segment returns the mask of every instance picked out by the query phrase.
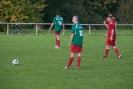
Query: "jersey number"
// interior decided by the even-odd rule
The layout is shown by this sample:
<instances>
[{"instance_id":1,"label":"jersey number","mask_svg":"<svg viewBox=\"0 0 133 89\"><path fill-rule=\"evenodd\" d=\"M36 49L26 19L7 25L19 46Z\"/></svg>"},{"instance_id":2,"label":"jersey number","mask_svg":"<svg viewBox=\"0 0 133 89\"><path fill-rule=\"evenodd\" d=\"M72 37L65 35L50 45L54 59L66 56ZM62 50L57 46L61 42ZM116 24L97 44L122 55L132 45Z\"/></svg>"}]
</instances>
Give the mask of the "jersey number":
<instances>
[{"instance_id":1,"label":"jersey number","mask_svg":"<svg viewBox=\"0 0 133 89\"><path fill-rule=\"evenodd\" d=\"M62 21L58 21L58 24L61 25L62 25Z\"/></svg>"},{"instance_id":2,"label":"jersey number","mask_svg":"<svg viewBox=\"0 0 133 89\"><path fill-rule=\"evenodd\" d=\"M79 31L81 37L82 35L83 37L83 32L81 31Z\"/></svg>"}]
</instances>

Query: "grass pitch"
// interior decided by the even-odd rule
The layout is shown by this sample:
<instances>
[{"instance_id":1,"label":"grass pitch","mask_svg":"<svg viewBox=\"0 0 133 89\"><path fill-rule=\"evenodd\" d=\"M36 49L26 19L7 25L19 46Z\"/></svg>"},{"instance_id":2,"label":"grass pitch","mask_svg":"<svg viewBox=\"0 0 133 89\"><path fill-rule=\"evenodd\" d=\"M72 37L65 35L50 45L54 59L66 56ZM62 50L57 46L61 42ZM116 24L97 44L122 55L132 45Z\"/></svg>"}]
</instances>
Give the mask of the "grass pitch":
<instances>
[{"instance_id":1,"label":"grass pitch","mask_svg":"<svg viewBox=\"0 0 133 89\"><path fill-rule=\"evenodd\" d=\"M117 46L119 50L123 57L119 60L116 55L112 48L110 48L109 57L110 58L105 59L101 59L101 56L103 56L105 48L105 42L106 40L101 36L105 34L105 31L92 31L91 36L88 36L88 31L84 31L84 41L82 57L81 66L79 70L75 69L76 63L77 55L76 55L73 63L71 69L64 69L64 68L67 64L69 57L69 48L68 44L70 37L70 33L68 30L67 34L63 35L60 36L61 40L61 49L54 49L55 45L55 39L53 35L53 32L47 34L47 32L41 33L37 35L32 34L28 35L5 35L1 34L0 37L0 89L132 89L133 87L133 41L132 30L128 30L128 31L123 30L122 32L120 31L117 32L119 36L117 36L117 40L118 42ZM19 60L21 64L17 65L12 65L12 60L15 59L15 58Z\"/></svg>"}]
</instances>

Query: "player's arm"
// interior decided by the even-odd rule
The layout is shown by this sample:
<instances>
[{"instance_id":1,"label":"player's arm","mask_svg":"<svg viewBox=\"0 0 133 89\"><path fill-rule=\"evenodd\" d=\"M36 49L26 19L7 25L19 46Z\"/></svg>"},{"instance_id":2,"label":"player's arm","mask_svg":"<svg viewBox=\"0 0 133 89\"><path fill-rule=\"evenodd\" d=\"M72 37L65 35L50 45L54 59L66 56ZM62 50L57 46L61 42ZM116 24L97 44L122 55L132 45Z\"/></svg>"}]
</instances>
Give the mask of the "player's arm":
<instances>
[{"instance_id":1,"label":"player's arm","mask_svg":"<svg viewBox=\"0 0 133 89\"><path fill-rule=\"evenodd\" d=\"M104 36L105 39L108 35L108 34L107 32Z\"/></svg>"},{"instance_id":2,"label":"player's arm","mask_svg":"<svg viewBox=\"0 0 133 89\"><path fill-rule=\"evenodd\" d=\"M115 29L117 26L117 22L115 22Z\"/></svg>"},{"instance_id":3,"label":"player's arm","mask_svg":"<svg viewBox=\"0 0 133 89\"><path fill-rule=\"evenodd\" d=\"M115 25L117 25L117 22L115 22Z\"/></svg>"},{"instance_id":4,"label":"player's arm","mask_svg":"<svg viewBox=\"0 0 133 89\"><path fill-rule=\"evenodd\" d=\"M70 38L69 45L70 46L71 46L72 40L74 36L74 33L72 33Z\"/></svg>"},{"instance_id":5,"label":"player's arm","mask_svg":"<svg viewBox=\"0 0 133 89\"><path fill-rule=\"evenodd\" d=\"M62 19L62 23L63 31L63 36L65 32L65 30L64 19L63 21Z\"/></svg>"},{"instance_id":6,"label":"player's arm","mask_svg":"<svg viewBox=\"0 0 133 89\"><path fill-rule=\"evenodd\" d=\"M114 31L114 29L111 30L111 34L110 41L114 40L113 39Z\"/></svg>"},{"instance_id":7,"label":"player's arm","mask_svg":"<svg viewBox=\"0 0 133 89\"><path fill-rule=\"evenodd\" d=\"M62 27L63 25L63 36L65 32L65 25L63 23Z\"/></svg>"},{"instance_id":8,"label":"player's arm","mask_svg":"<svg viewBox=\"0 0 133 89\"><path fill-rule=\"evenodd\" d=\"M48 31L50 32L50 31L54 25L54 23L52 23Z\"/></svg>"},{"instance_id":9,"label":"player's arm","mask_svg":"<svg viewBox=\"0 0 133 89\"><path fill-rule=\"evenodd\" d=\"M113 19L115 23L115 26L117 26L117 23L116 18Z\"/></svg>"},{"instance_id":10,"label":"player's arm","mask_svg":"<svg viewBox=\"0 0 133 89\"><path fill-rule=\"evenodd\" d=\"M103 23L108 29L108 24L107 26L106 21L104 21Z\"/></svg>"},{"instance_id":11,"label":"player's arm","mask_svg":"<svg viewBox=\"0 0 133 89\"><path fill-rule=\"evenodd\" d=\"M108 18L106 18L103 23L108 29L108 23L107 25L108 21Z\"/></svg>"}]
</instances>

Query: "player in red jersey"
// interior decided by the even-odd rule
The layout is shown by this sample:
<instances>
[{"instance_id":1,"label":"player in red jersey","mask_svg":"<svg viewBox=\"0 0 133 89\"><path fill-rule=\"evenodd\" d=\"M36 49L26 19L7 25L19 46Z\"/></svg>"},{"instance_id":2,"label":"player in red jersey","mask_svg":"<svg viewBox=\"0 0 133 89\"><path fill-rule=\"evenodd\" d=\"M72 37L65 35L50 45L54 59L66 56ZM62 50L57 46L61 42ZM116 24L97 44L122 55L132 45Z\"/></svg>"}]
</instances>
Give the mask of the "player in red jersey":
<instances>
[{"instance_id":1,"label":"player in red jersey","mask_svg":"<svg viewBox=\"0 0 133 89\"><path fill-rule=\"evenodd\" d=\"M109 17L113 18L112 19L112 20L115 24L114 23L115 27L115 33L116 31L117 22L115 17L112 17L112 14L110 12ZM107 28L108 30L108 25L109 21L108 23L108 18L106 18L103 23L104 23L104 24ZM116 41L115 41L116 43L118 42Z\"/></svg>"},{"instance_id":2,"label":"player in red jersey","mask_svg":"<svg viewBox=\"0 0 133 89\"><path fill-rule=\"evenodd\" d=\"M102 58L107 58L108 57L109 47L110 46L112 46L114 50L118 56L118 58L121 58L122 56L118 50L118 49L115 45L116 38L115 25L114 21L113 21L112 17L109 16L107 19L108 21L108 26L107 24L108 28L108 31L106 35L105 34L104 39L107 35L106 47L105 54Z\"/></svg>"},{"instance_id":3,"label":"player in red jersey","mask_svg":"<svg viewBox=\"0 0 133 89\"><path fill-rule=\"evenodd\" d=\"M112 19L115 24L116 27L117 23L117 22L114 16L113 18L111 13L110 15L109 13L109 17L112 17ZM104 25L108 28L107 24L109 23L108 20L108 18L106 18L103 23L104 23Z\"/></svg>"}]
</instances>

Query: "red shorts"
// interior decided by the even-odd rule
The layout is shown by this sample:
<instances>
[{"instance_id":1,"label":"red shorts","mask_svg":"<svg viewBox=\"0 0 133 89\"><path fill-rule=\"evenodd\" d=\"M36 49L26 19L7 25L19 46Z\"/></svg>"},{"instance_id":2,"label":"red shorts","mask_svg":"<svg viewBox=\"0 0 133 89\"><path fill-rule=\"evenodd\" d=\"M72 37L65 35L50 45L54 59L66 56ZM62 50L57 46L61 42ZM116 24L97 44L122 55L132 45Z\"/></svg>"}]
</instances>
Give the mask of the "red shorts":
<instances>
[{"instance_id":1,"label":"red shorts","mask_svg":"<svg viewBox=\"0 0 133 89\"><path fill-rule=\"evenodd\" d=\"M81 53L82 51L82 46L79 46L72 44L70 50L71 52L76 53Z\"/></svg>"},{"instance_id":2,"label":"red shorts","mask_svg":"<svg viewBox=\"0 0 133 89\"><path fill-rule=\"evenodd\" d=\"M106 45L115 46L115 40L111 41L109 40L111 39L107 39L106 44Z\"/></svg>"},{"instance_id":3,"label":"red shorts","mask_svg":"<svg viewBox=\"0 0 133 89\"><path fill-rule=\"evenodd\" d=\"M54 31L55 36L56 35L60 35L60 32Z\"/></svg>"}]
</instances>

